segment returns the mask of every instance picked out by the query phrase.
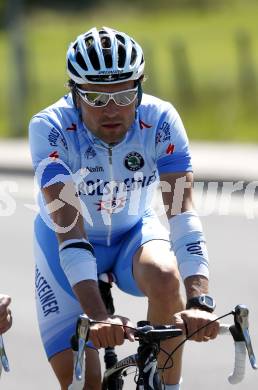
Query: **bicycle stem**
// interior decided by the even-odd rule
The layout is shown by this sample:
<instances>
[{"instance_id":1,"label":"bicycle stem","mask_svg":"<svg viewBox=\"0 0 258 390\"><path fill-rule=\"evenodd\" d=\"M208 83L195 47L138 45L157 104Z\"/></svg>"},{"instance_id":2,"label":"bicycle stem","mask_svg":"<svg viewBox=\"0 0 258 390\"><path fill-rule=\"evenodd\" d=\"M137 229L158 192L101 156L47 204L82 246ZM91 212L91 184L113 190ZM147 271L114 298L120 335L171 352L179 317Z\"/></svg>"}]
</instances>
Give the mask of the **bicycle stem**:
<instances>
[{"instance_id":1,"label":"bicycle stem","mask_svg":"<svg viewBox=\"0 0 258 390\"><path fill-rule=\"evenodd\" d=\"M150 344L145 338L140 336L139 339L139 345L137 353L137 359L139 370L139 376L137 382L138 388L141 389L144 382L147 386L148 390L162 389L162 385L160 377L157 371L157 356L159 352L160 348L160 341L154 341ZM146 324L148 326L148 321L139 321L137 326Z\"/></svg>"}]
</instances>

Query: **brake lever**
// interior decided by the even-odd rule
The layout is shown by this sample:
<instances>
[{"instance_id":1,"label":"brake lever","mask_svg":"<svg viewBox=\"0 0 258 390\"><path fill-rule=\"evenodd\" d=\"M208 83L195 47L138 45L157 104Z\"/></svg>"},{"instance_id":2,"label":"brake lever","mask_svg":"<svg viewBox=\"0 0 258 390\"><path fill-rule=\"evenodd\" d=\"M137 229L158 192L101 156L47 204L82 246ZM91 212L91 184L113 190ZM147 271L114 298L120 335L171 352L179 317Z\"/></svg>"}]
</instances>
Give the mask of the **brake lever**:
<instances>
[{"instance_id":1,"label":"brake lever","mask_svg":"<svg viewBox=\"0 0 258 390\"><path fill-rule=\"evenodd\" d=\"M241 329L245 343L247 349L250 362L253 369L258 369L257 365L256 360L252 346L249 330L249 319L248 321L249 312L248 308L244 305L236 305L234 313L235 323L238 324Z\"/></svg>"},{"instance_id":2,"label":"brake lever","mask_svg":"<svg viewBox=\"0 0 258 390\"><path fill-rule=\"evenodd\" d=\"M1 377L2 366L6 372L9 372L10 370L8 359L5 351L3 339L2 335L0 333L0 375Z\"/></svg>"},{"instance_id":3,"label":"brake lever","mask_svg":"<svg viewBox=\"0 0 258 390\"><path fill-rule=\"evenodd\" d=\"M88 316L84 314L80 316L78 322L76 333L77 333L78 341L78 350L76 353L75 370L75 375L77 380L81 380L83 371L84 355L85 346L88 339L90 324L90 320Z\"/></svg>"}]
</instances>

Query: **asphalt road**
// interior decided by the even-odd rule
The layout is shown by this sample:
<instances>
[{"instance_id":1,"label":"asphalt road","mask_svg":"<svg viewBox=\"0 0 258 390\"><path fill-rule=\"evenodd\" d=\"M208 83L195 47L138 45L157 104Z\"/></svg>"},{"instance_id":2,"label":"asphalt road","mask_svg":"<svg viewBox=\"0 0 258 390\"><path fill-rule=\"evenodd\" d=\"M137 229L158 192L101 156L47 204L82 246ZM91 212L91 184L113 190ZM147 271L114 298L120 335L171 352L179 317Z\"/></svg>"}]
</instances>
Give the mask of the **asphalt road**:
<instances>
[{"instance_id":1,"label":"asphalt road","mask_svg":"<svg viewBox=\"0 0 258 390\"><path fill-rule=\"evenodd\" d=\"M32 227L35 214L34 202L32 198L32 179L12 176L6 177L0 176L0 238L1 246L0 291L10 294L13 299L12 306L14 321L12 329L4 337L5 344L9 359L11 370L9 374L3 373L0 382L0 388L6 390L22 389L31 390L57 390L58 386L43 352L37 325L34 303L34 272L32 246ZM253 346L258 356L258 328L256 322L258 318L258 309L257 302L258 290L257 277L258 273L257 244L258 218L248 218L243 211L243 199L237 198L230 205L230 212L224 214L216 208L206 216L202 218L208 242L211 261L211 292L217 301L217 314L220 315L229 311L238 303L246 303L250 310L250 329L253 340ZM230 338L223 336L213 342L198 344L190 341L185 348L183 380L182 390L214 390L221 389L226 390L232 388L227 382L227 376L231 371L233 363L233 346ZM135 322L143 317L146 310L146 299L131 298L114 288L114 297L117 311L129 317ZM258 374L247 365L246 377L243 383L235 386L236 389L253 390L257 388ZM135 346L127 341L124 346L119 349L119 355L123 356L133 352ZM127 385L126 390L132 389L132 385ZM204 205L201 201L200 207Z\"/></svg>"}]
</instances>

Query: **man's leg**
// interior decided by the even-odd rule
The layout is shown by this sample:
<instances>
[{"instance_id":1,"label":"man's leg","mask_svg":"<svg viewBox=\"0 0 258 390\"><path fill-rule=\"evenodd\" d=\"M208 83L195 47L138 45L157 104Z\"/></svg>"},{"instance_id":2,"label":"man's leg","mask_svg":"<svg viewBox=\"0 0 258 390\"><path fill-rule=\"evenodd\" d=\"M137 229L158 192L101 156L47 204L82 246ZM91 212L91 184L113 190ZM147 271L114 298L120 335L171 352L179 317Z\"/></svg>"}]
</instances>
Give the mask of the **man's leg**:
<instances>
[{"instance_id":1,"label":"man's leg","mask_svg":"<svg viewBox=\"0 0 258 390\"><path fill-rule=\"evenodd\" d=\"M154 324L171 324L172 315L177 312L182 311L185 307L183 300L180 294L180 278L175 257L174 258L170 250L170 243L162 240L153 240L146 243L137 250L133 260L133 271L134 277L139 287L148 298L148 319ZM164 382L171 385L178 384L181 376L182 358L182 350L181 348L173 355L173 368L164 371ZM181 336L175 339L164 342L162 346L166 351L171 352L182 340ZM162 366L168 356L161 352L159 358L159 366Z\"/></svg>"},{"instance_id":2,"label":"man's leg","mask_svg":"<svg viewBox=\"0 0 258 390\"><path fill-rule=\"evenodd\" d=\"M61 390L67 390L69 385L72 383L73 367L73 357L72 350L68 349L53 356L50 360L51 365L60 384ZM87 348L86 353L86 368L85 375L86 377L85 382L84 389L91 390L101 390L101 371L99 357L97 351L93 349Z\"/></svg>"}]
</instances>

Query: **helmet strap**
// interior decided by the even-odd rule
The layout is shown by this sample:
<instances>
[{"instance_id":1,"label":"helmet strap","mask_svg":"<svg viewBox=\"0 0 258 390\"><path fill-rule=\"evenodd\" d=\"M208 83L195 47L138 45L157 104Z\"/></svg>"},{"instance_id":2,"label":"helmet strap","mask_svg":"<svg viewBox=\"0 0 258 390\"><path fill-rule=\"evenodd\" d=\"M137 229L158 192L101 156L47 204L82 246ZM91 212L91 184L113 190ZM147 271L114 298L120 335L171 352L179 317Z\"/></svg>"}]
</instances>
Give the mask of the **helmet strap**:
<instances>
[{"instance_id":1,"label":"helmet strap","mask_svg":"<svg viewBox=\"0 0 258 390\"><path fill-rule=\"evenodd\" d=\"M140 80L138 80L137 79L136 84L138 88L137 95L137 107L141 104L142 96L143 93L142 84Z\"/></svg>"}]
</instances>

